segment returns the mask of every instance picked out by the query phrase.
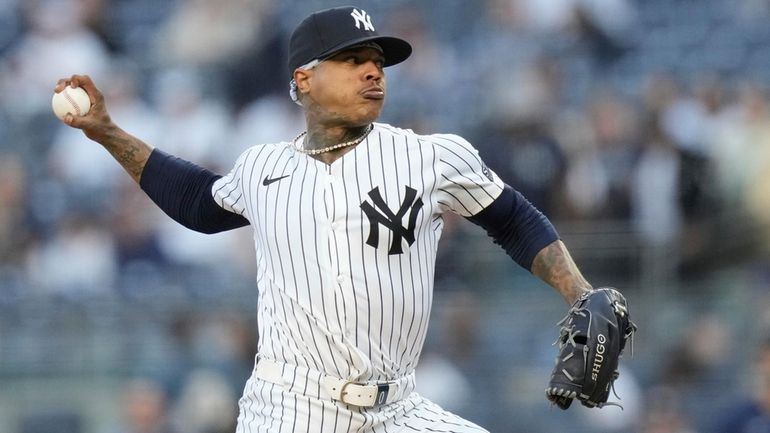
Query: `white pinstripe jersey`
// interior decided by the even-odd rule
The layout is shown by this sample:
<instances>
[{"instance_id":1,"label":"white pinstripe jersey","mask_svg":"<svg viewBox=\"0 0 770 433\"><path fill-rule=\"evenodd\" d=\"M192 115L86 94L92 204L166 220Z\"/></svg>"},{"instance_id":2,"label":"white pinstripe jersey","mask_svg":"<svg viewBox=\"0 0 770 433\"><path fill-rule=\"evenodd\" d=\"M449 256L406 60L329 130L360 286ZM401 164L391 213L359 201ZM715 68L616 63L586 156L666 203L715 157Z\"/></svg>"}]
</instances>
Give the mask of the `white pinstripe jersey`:
<instances>
[{"instance_id":1,"label":"white pinstripe jersey","mask_svg":"<svg viewBox=\"0 0 770 433\"><path fill-rule=\"evenodd\" d=\"M329 165L295 150L291 142L253 146L240 156L231 172L213 185L212 192L219 206L248 218L252 226L256 252L258 297L259 356L310 368L341 378L360 381L391 380L409 374L416 366L426 334L431 307L436 253L443 226L442 212L451 211L463 216L472 216L490 204L503 190L503 182L481 162L477 152L467 141L456 135L423 135L377 122L372 132L360 144Z\"/></svg>"}]
</instances>

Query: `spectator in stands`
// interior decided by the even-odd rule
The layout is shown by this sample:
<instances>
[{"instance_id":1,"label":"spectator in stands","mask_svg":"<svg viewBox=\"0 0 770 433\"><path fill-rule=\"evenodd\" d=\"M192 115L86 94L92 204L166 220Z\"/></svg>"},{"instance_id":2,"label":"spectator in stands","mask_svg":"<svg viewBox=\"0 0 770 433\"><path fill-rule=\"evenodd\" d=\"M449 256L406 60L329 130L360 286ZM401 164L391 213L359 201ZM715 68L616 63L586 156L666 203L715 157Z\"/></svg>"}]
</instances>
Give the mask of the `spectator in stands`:
<instances>
[{"instance_id":1,"label":"spectator in stands","mask_svg":"<svg viewBox=\"0 0 770 433\"><path fill-rule=\"evenodd\" d=\"M719 433L763 433L770 432L770 335L764 337L758 346L753 370L749 380L754 389L746 395L745 400L733 406L723 413L714 432Z\"/></svg>"},{"instance_id":2,"label":"spectator in stands","mask_svg":"<svg viewBox=\"0 0 770 433\"><path fill-rule=\"evenodd\" d=\"M688 416L686 411L682 406L682 399L685 397L674 389L667 386L657 386L650 389L647 393L646 399L648 403L647 409L642 421L640 433L696 433Z\"/></svg>"},{"instance_id":3,"label":"spectator in stands","mask_svg":"<svg viewBox=\"0 0 770 433\"><path fill-rule=\"evenodd\" d=\"M123 393L123 400L120 406L123 412L123 423L115 428L109 433L181 433L178 429L172 426L169 418L165 392L157 383L144 379L135 379L126 383Z\"/></svg>"},{"instance_id":4,"label":"spectator in stands","mask_svg":"<svg viewBox=\"0 0 770 433\"><path fill-rule=\"evenodd\" d=\"M33 0L24 2L23 12L29 27L12 47L7 57L0 57L0 68L7 67L11 78L0 84L0 93L17 95L13 99L3 98L0 104L13 103L13 112L21 112L31 114L43 112L49 114L51 93L50 82L56 80L58 76L71 74L73 70L87 68L94 79L103 78L110 60L109 54L105 45L98 35L86 26L87 11L86 2L71 0ZM23 77L23 85L19 85L19 77Z\"/></svg>"}]
</instances>

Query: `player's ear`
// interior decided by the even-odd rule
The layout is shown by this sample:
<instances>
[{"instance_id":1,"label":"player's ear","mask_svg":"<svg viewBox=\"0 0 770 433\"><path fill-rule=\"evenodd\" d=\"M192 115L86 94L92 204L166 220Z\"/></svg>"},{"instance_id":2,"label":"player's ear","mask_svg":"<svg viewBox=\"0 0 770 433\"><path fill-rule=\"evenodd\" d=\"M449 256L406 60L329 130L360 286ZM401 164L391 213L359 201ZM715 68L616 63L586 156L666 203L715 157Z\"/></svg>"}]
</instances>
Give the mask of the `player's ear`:
<instances>
[{"instance_id":1,"label":"player's ear","mask_svg":"<svg viewBox=\"0 0 770 433\"><path fill-rule=\"evenodd\" d=\"M298 69L294 71L293 77L296 83L297 87L297 92L304 94L309 93L311 85L312 77L313 70L308 70Z\"/></svg>"}]
</instances>

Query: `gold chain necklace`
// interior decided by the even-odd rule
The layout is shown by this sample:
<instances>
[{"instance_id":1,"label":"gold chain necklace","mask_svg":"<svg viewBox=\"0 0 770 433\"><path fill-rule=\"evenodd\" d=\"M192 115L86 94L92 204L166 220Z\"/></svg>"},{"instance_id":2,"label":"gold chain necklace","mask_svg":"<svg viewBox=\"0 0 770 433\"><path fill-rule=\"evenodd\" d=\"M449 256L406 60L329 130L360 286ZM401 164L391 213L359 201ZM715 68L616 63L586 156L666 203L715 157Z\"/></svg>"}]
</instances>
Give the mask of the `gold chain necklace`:
<instances>
[{"instance_id":1,"label":"gold chain necklace","mask_svg":"<svg viewBox=\"0 0 770 433\"><path fill-rule=\"evenodd\" d=\"M292 142L293 145L297 151L310 155L316 155L332 151L338 149L358 144L363 141L368 134L373 130L373 126L371 123L362 134L362 135L352 140L334 145L319 149L305 149L297 145L297 141L299 140L307 134L307 131L304 131L297 136Z\"/></svg>"}]
</instances>

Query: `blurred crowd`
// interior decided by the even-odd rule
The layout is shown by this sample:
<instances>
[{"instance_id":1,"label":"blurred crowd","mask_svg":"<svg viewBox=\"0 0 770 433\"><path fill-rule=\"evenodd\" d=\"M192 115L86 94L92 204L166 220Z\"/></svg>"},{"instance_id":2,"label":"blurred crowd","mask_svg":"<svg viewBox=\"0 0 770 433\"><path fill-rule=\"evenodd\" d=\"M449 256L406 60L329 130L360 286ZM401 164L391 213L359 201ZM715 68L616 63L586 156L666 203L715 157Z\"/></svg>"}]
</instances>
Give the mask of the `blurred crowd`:
<instances>
[{"instance_id":1,"label":"blurred crowd","mask_svg":"<svg viewBox=\"0 0 770 433\"><path fill-rule=\"evenodd\" d=\"M442 0L438 2L361 0L378 27L411 41L415 51L409 62L387 69L388 100L381 120L422 133L449 132L469 138L489 166L561 226L624 227L625 241L659 253L670 279L696 279L701 272L744 262L753 264L757 278L767 288L767 255L770 251L770 20L770 2L763 0ZM90 75L105 94L110 114L121 127L159 148L224 174L251 144L288 140L303 130L304 118L289 98L285 49L291 29L310 11L340 4L326 0L0 0L0 205L0 311L9 311L31 298L59 302L105 299L152 304L165 298L206 305L234 294L253 293L253 248L248 228L211 236L189 232L158 211L102 148L56 120L49 102L57 79L77 73ZM242 324L213 317L198 318L193 340L214 348L172 352L194 359L208 359L233 332L243 339L225 351L238 360L222 380L223 368L184 370L180 359L166 360L190 374L174 387L164 380L137 379L126 385L124 406L134 423L120 432L139 433L231 431L232 413L214 408L232 406L249 371L256 336L244 337ZM448 219L437 274L439 291L479 276L468 266L459 266L468 231ZM650 433L691 433L695 427L677 418L677 396L666 387L652 390L658 416L638 421ZM425 363L456 389L469 385L453 365L474 364L461 349L451 363L427 350ZM190 420L209 413L228 414L221 423L159 429L168 398L188 411L176 418ZM686 363L710 360L708 349L692 354L683 349L681 362L661 369L659 379L670 384L695 368ZM156 326L153 335L167 334L167 346L186 341L173 318ZM185 400L185 389L198 396L221 397L218 401ZM24 321L0 317L7 334ZM481 412L477 415L493 422L503 414ZM0 354L11 351L0 338ZM606 431L620 428L609 420ZM613 270L597 268L595 276Z\"/></svg>"}]
</instances>

